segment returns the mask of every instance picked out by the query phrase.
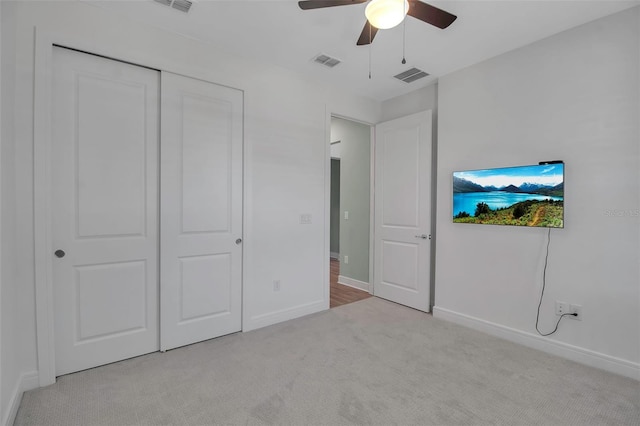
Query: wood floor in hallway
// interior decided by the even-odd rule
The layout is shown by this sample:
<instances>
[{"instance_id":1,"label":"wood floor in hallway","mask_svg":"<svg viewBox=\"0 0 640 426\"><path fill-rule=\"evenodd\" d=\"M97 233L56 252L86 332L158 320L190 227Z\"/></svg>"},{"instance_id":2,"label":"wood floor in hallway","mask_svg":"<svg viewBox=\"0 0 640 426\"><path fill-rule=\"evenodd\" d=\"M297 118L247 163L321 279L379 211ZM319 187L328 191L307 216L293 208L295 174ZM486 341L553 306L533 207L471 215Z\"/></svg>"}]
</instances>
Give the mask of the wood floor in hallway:
<instances>
[{"instance_id":1,"label":"wood floor in hallway","mask_svg":"<svg viewBox=\"0 0 640 426\"><path fill-rule=\"evenodd\" d=\"M330 308L332 308L365 299L373 296L368 292L344 285L338 283L339 269L339 261L336 259L331 259L330 264Z\"/></svg>"}]
</instances>

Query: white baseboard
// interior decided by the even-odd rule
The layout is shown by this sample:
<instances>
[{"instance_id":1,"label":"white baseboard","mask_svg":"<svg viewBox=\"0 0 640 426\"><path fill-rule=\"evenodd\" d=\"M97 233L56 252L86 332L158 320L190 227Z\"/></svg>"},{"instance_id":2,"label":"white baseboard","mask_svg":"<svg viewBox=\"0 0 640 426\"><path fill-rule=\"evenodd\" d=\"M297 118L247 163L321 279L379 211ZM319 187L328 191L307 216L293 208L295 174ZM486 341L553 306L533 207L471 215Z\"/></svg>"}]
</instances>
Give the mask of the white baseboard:
<instances>
[{"instance_id":1,"label":"white baseboard","mask_svg":"<svg viewBox=\"0 0 640 426\"><path fill-rule=\"evenodd\" d=\"M339 253L337 252L330 252L330 257L331 259L335 259L338 260L339 258Z\"/></svg>"},{"instance_id":2,"label":"white baseboard","mask_svg":"<svg viewBox=\"0 0 640 426\"><path fill-rule=\"evenodd\" d=\"M558 356L583 364L640 381L640 363L636 363L568 344L548 339L544 337L480 319L435 306L433 310L433 317L459 324L512 342Z\"/></svg>"},{"instance_id":3,"label":"white baseboard","mask_svg":"<svg viewBox=\"0 0 640 426\"><path fill-rule=\"evenodd\" d=\"M328 301L320 300L294 307L255 316L250 318L245 322L243 324L243 332L249 331L304 316L329 309Z\"/></svg>"},{"instance_id":4,"label":"white baseboard","mask_svg":"<svg viewBox=\"0 0 640 426\"><path fill-rule=\"evenodd\" d=\"M4 426L10 426L14 423L23 394L26 391L34 389L39 387L39 378L37 370L21 374L12 393L8 406L7 412L2 424Z\"/></svg>"},{"instance_id":5,"label":"white baseboard","mask_svg":"<svg viewBox=\"0 0 640 426\"><path fill-rule=\"evenodd\" d=\"M351 278L340 275L339 274L337 283L351 287L369 292L370 292L370 284L366 282L361 281Z\"/></svg>"}]
</instances>

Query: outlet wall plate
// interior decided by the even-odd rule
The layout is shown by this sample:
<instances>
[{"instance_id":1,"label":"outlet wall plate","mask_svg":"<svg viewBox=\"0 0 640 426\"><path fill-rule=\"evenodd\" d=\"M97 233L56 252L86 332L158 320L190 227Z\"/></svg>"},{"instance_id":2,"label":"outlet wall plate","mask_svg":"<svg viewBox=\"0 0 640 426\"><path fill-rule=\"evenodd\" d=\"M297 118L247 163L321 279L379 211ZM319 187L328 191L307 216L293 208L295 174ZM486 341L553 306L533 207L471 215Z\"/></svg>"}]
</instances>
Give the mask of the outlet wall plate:
<instances>
[{"instance_id":1,"label":"outlet wall plate","mask_svg":"<svg viewBox=\"0 0 640 426\"><path fill-rule=\"evenodd\" d=\"M565 303L567 302L556 301L555 312L557 317L566 314L571 314L575 313L579 315L576 316L572 315L566 315L567 318L582 321L582 305L573 304Z\"/></svg>"},{"instance_id":2,"label":"outlet wall plate","mask_svg":"<svg viewBox=\"0 0 640 426\"><path fill-rule=\"evenodd\" d=\"M556 301L555 313L558 316L568 313L570 313L570 304L564 302L558 301Z\"/></svg>"},{"instance_id":3,"label":"outlet wall plate","mask_svg":"<svg viewBox=\"0 0 640 426\"><path fill-rule=\"evenodd\" d=\"M579 305L574 304L570 305L570 311L571 313L575 313L578 315L576 316L568 316L571 318L575 320L581 321L582 319L582 306L580 305Z\"/></svg>"}]
</instances>

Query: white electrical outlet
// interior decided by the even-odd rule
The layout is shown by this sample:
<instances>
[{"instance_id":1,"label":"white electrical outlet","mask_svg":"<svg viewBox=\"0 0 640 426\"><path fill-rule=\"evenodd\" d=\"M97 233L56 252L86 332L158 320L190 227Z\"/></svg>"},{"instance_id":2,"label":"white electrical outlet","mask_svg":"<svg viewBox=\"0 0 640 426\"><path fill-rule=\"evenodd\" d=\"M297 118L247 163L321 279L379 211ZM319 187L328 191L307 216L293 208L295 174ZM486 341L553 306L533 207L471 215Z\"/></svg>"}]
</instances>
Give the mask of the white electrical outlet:
<instances>
[{"instance_id":1,"label":"white electrical outlet","mask_svg":"<svg viewBox=\"0 0 640 426\"><path fill-rule=\"evenodd\" d=\"M565 314L570 313L570 304L564 302L556 301L556 315L559 316Z\"/></svg>"},{"instance_id":2,"label":"white electrical outlet","mask_svg":"<svg viewBox=\"0 0 640 426\"><path fill-rule=\"evenodd\" d=\"M556 315L559 316L567 314L578 314L576 315L566 315L566 318L577 320L582 320L582 306L558 301L556 301Z\"/></svg>"},{"instance_id":3,"label":"white electrical outlet","mask_svg":"<svg viewBox=\"0 0 640 426\"><path fill-rule=\"evenodd\" d=\"M280 291L280 284L281 284L280 280L274 280L273 283L273 289L275 292Z\"/></svg>"},{"instance_id":4,"label":"white electrical outlet","mask_svg":"<svg viewBox=\"0 0 640 426\"><path fill-rule=\"evenodd\" d=\"M349 263L349 258L346 254L344 257L344 263L347 264Z\"/></svg>"},{"instance_id":5,"label":"white electrical outlet","mask_svg":"<svg viewBox=\"0 0 640 426\"><path fill-rule=\"evenodd\" d=\"M348 211L344 211L344 220L348 220L349 218L349 213Z\"/></svg>"},{"instance_id":6,"label":"white electrical outlet","mask_svg":"<svg viewBox=\"0 0 640 426\"><path fill-rule=\"evenodd\" d=\"M582 306L580 305L571 304L569 309L570 309L569 313L573 313L578 314L575 316L568 316L569 318L581 321L582 319Z\"/></svg>"}]
</instances>

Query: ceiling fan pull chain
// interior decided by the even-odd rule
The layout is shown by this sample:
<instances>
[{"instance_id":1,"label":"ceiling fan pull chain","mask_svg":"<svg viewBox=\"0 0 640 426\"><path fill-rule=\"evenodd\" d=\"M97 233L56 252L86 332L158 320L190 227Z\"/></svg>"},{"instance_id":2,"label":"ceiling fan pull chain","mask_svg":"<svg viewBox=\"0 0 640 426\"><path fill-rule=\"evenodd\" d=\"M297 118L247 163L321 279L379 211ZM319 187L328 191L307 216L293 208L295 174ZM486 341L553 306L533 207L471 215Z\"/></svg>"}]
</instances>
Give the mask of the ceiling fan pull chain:
<instances>
[{"instance_id":1,"label":"ceiling fan pull chain","mask_svg":"<svg viewBox=\"0 0 640 426\"><path fill-rule=\"evenodd\" d=\"M403 21L403 57L401 62L403 65L406 64L406 60L405 56L406 52L406 18ZM404 3L404 12L405 18L407 14L406 6L406 3Z\"/></svg>"},{"instance_id":2,"label":"ceiling fan pull chain","mask_svg":"<svg viewBox=\"0 0 640 426\"><path fill-rule=\"evenodd\" d=\"M372 48L371 29L371 24L372 23L368 22L369 30L369 75L369 79L371 79L371 66L372 60L371 62L372 52Z\"/></svg>"}]
</instances>

